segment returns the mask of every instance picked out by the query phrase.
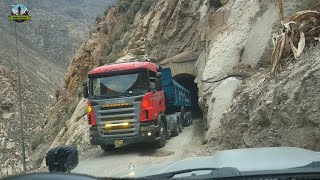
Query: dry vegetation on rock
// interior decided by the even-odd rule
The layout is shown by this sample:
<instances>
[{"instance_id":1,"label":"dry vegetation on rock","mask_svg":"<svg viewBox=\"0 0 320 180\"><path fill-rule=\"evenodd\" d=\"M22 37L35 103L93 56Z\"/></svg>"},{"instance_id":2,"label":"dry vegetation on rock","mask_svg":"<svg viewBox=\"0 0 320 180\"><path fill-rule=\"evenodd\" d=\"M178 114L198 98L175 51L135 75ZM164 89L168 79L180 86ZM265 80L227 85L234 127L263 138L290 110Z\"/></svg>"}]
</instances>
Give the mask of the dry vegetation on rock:
<instances>
[{"instance_id":1,"label":"dry vegetation on rock","mask_svg":"<svg viewBox=\"0 0 320 180\"><path fill-rule=\"evenodd\" d=\"M316 11L308 10L306 11L302 11L298 12L292 16L287 18L286 20L282 21L282 27L273 35L273 39L274 49L272 55L271 62L272 66L271 73L275 76L281 69L281 64L284 64L287 57L293 56L297 60L303 52L305 47L315 42L320 43L320 12Z\"/></svg>"}]
</instances>

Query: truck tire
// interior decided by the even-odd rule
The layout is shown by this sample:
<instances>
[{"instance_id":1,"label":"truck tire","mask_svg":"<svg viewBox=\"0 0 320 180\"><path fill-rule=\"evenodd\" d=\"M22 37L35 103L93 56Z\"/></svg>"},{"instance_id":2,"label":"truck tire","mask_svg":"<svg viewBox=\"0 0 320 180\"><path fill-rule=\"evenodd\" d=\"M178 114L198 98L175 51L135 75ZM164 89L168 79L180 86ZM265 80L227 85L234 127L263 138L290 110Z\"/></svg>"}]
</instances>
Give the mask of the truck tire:
<instances>
[{"instance_id":1,"label":"truck tire","mask_svg":"<svg viewBox=\"0 0 320 180\"><path fill-rule=\"evenodd\" d=\"M179 120L180 118L180 123L182 127L183 130L184 127L184 122L185 124L184 119L182 112L181 114L180 112L180 116Z\"/></svg>"},{"instance_id":2,"label":"truck tire","mask_svg":"<svg viewBox=\"0 0 320 180\"><path fill-rule=\"evenodd\" d=\"M178 136L180 132L179 126L180 122L179 124L179 119L176 117L174 117L174 122L176 122L174 126L174 130L173 128L171 136L173 137Z\"/></svg>"},{"instance_id":3,"label":"truck tire","mask_svg":"<svg viewBox=\"0 0 320 180\"><path fill-rule=\"evenodd\" d=\"M181 121L183 126L185 127L189 126L187 124L187 118L186 113L183 107L181 109Z\"/></svg>"},{"instance_id":4,"label":"truck tire","mask_svg":"<svg viewBox=\"0 0 320 180\"><path fill-rule=\"evenodd\" d=\"M179 132L180 134L182 132L183 126L181 119L181 114L178 118L178 122Z\"/></svg>"},{"instance_id":5,"label":"truck tire","mask_svg":"<svg viewBox=\"0 0 320 180\"><path fill-rule=\"evenodd\" d=\"M191 112L186 112L186 125L187 127L191 125L192 123L192 121Z\"/></svg>"},{"instance_id":6,"label":"truck tire","mask_svg":"<svg viewBox=\"0 0 320 180\"><path fill-rule=\"evenodd\" d=\"M193 113L189 112L190 114L190 125L193 123L192 114Z\"/></svg>"},{"instance_id":7,"label":"truck tire","mask_svg":"<svg viewBox=\"0 0 320 180\"><path fill-rule=\"evenodd\" d=\"M179 133L183 133L182 132L183 127L180 117L178 123L179 121Z\"/></svg>"},{"instance_id":8,"label":"truck tire","mask_svg":"<svg viewBox=\"0 0 320 180\"><path fill-rule=\"evenodd\" d=\"M179 135L179 127L178 124L175 129L174 127L174 131L173 129L171 136L172 134L172 137L175 137Z\"/></svg>"},{"instance_id":9,"label":"truck tire","mask_svg":"<svg viewBox=\"0 0 320 180\"><path fill-rule=\"evenodd\" d=\"M156 143L154 144L156 148L161 148L165 146L167 138L167 129L163 120L161 120L160 123L160 129L159 133L160 139L154 142Z\"/></svg>"},{"instance_id":10,"label":"truck tire","mask_svg":"<svg viewBox=\"0 0 320 180\"><path fill-rule=\"evenodd\" d=\"M105 151L105 152L109 152L114 150L115 149L115 145L100 145L101 149Z\"/></svg>"},{"instance_id":11,"label":"truck tire","mask_svg":"<svg viewBox=\"0 0 320 180\"><path fill-rule=\"evenodd\" d=\"M185 116L185 127L186 127L190 126L189 121L188 111L187 113L186 111Z\"/></svg>"}]
</instances>

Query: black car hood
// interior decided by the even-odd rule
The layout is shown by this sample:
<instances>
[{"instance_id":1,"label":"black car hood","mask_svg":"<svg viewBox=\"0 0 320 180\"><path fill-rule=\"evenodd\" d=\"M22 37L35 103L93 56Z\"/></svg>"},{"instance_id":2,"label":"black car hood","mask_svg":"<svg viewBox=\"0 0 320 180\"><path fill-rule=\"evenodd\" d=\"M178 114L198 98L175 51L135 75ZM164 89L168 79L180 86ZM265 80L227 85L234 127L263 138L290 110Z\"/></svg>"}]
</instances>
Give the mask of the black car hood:
<instances>
[{"instance_id":1,"label":"black car hood","mask_svg":"<svg viewBox=\"0 0 320 180\"><path fill-rule=\"evenodd\" d=\"M232 167L236 168L241 172L249 171L270 170L277 170L300 167L305 166L313 162L320 161L320 153L304 149L291 147L271 147L267 148L256 148L238 149L221 151L212 156L207 156L187 159L175 162L157 164L152 166L128 170L113 177L120 178L135 178L149 176L169 172L187 169L204 168L213 168Z\"/></svg>"}]
</instances>

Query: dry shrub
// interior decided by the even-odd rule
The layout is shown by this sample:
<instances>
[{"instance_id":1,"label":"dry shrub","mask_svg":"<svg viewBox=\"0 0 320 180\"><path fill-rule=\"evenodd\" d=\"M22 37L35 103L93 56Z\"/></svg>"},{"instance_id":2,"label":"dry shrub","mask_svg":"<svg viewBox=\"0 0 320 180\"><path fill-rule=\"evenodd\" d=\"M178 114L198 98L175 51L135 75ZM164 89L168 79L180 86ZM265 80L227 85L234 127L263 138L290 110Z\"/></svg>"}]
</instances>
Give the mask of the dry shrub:
<instances>
[{"instance_id":1,"label":"dry shrub","mask_svg":"<svg viewBox=\"0 0 320 180\"><path fill-rule=\"evenodd\" d=\"M307 10L298 12L292 16L285 18L285 20L281 22L282 27L277 30L273 35L273 41L274 47L271 59L272 68L271 72L274 77L281 69L281 64L285 63L286 57L293 55L297 60L304 50L307 45L313 43L311 42L320 41L320 12L312 10Z\"/></svg>"}]
</instances>

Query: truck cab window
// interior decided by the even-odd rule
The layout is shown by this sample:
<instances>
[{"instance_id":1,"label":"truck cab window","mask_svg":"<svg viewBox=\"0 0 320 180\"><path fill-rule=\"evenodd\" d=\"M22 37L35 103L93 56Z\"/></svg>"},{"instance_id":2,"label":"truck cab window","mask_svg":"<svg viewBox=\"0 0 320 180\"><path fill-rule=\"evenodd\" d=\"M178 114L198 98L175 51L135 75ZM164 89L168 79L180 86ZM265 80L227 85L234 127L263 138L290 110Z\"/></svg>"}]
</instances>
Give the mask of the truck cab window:
<instances>
[{"instance_id":1,"label":"truck cab window","mask_svg":"<svg viewBox=\"0 0 320 180\"><path fill-rule=\"evenodd\" d=\"M111 76L91 78L90 80L92 83L92 92L89 94L98 97L114 97L121 96L136 95L143 94L147 92L149 88L149 83L148 76L146 72L136 72L138 73L124 74Z\"/></svg>"},{"instance_id":2,"label":"truck cab window","mask_svg":"<svg viewBox=\"0 0 320 180\"><path fill-rule=\"evenodd\" d=\"M93 84L92 88L92 92L93 90L92 94L99 94L100 92L101 87L100 89L101 82L100 84L100 79L93 79L93 83L91 84Z\"/></svg>"},{"instance_id":3,"label":"truck cab window","mask_svg":"<svg viewBox=\"0 0 320 180\"><path fill-rule=\"evenodd\" d=\"M150 86L151 90L155 90L155 80L151 80L150 78Z\"/></svg>"},{"instance_id":4,"label":"truck cab window","mask_svg":"<svg viewBox=\"0 0 320 180\"><path fill-rule=\"evenodd\" d=\"M148 71L151 73L149 73L150 77L150 87L151 91L155 90L156 86L155 87L156 73L152 71Z\"/></svg>"}]
</instances>

